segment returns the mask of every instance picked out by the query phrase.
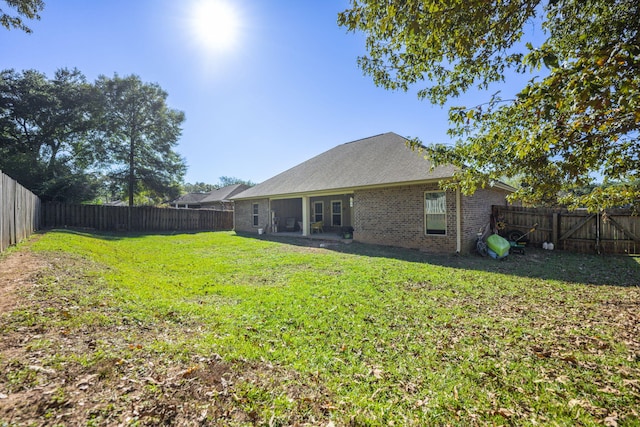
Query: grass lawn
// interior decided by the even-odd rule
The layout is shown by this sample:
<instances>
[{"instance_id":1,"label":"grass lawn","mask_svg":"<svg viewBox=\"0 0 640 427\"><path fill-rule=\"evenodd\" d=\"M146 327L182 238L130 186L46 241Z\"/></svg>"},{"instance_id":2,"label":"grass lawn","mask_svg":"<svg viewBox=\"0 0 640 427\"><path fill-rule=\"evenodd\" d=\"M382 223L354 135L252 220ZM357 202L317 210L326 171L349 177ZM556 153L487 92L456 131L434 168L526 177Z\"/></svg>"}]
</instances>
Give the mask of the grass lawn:
<instances>
[{"instance_id":1,"label":"grass lawn","mask_svg":"<svg viewBox=\"0 0 640 427\"><path fill-rule=\"evenodd\" d=\"M640 425L640 259L631 257L601 257L535 250L500 261L477 257L434 256L418 252L354 244L312 248L294 240L279 241L225 232L171 235L108 235L55 230L30 240L0 259L0 272L6 258L25 253L44 266L19 289L18 307L0 315L0 426L29 424L92 425L342 425Z\"/></svg>"}]
</instances>

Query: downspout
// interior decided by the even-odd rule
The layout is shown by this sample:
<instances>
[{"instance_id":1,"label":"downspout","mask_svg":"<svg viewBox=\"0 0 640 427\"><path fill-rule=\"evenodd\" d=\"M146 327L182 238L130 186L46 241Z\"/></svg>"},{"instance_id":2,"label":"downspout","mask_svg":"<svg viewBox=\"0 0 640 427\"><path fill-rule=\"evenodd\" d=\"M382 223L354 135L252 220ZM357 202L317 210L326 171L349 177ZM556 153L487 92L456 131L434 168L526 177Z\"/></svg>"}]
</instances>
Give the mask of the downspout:
<instances>
[{"instance_id":1,"label":"downspout","mask_svg":"<svg viewBox=\"0 0 640 427\"><path fill-rule=\"evenodd\" d=\"M460 187L459 184L456 188L456 254L460 254L462 249L462 228L461 205L461 196Z\"/></svg>"}]
</instances>

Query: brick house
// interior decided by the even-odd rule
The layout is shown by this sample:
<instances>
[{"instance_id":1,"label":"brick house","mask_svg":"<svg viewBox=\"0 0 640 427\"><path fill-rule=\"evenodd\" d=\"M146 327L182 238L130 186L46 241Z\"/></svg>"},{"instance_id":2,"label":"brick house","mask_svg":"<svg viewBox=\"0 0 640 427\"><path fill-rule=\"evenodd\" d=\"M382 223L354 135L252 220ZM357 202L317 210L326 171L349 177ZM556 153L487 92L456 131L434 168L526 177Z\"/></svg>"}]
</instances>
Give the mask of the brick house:
<instances>
[{"instance_id":1,"label":"brick house","mask_svg":"<svg viewBox=\"0 0 640 427\"><path fill-rule=\"evenodd\" d=\"M271 178L232 197L235 203L235 231L254 233L259 229L269 232L293 231L305 236L312 233L312 224L321 224L324 232L338 232L345 227L353 227L353 239L358 242L420 249L428 252L449 253L467 253L473 248L478 230L489 222L492 205L506 205L506 196L513 188L498 182L492 188L478 190L473 196L464 196L458 191L444 191L439 188L438 181L450 179L455 170L451 165L430 169L430 164L418 153L407 147L406 139L394 133L386 133L340 145Z\"/></svg>"}]
</instances>

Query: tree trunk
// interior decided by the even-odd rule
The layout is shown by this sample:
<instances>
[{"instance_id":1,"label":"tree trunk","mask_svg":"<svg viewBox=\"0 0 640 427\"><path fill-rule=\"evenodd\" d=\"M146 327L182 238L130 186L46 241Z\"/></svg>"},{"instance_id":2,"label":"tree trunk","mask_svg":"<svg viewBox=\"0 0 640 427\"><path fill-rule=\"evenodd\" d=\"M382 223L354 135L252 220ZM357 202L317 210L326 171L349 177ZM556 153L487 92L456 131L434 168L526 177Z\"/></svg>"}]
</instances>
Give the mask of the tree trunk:
<instances>
[{"instance_id":1,"label":"tree trunk","mask_svg":"<svg viewBox=\"0 0 640 427\"><path fill-rule=\"evenodd\" d=\"M129 206L133 206L134 202L135 175L134 172L134 138L131 138L130 141L129 164L128 192L129 200Z\"/></svg>"}]
</instances>

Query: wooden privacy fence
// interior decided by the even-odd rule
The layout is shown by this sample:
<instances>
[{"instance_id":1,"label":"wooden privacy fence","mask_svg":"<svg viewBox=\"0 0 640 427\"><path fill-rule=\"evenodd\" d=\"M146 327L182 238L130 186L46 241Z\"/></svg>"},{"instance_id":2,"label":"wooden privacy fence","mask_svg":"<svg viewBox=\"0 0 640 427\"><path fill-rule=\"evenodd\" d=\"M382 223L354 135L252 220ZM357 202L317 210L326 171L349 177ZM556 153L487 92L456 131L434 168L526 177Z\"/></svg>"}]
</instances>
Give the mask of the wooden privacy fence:
<instances>
[{"instance_id":1,"label":"wooden privacy fence","mask_svg":"<svg viewBox=\"0 0 640 427\"><path fill-rule=\"evenodd\" d=\"M634 215L629 209L613 209L597 214L592 214L582 210L570 211L562 209L531 208L493 205L493 220L506 222L505 230L517 230L525 233L529 231L533 225L537 224L536 230L528 235L531 243L538 246L545 242L552 242L556 248L566 250L583 253L597 253L640 254L640 216Z\"/></svg>"},{"instance_id":2,"label":"wooden privacy fence","mask_svg":"<svg viewBox=\"0 0 640 427\"><path fill-rule=\"evenodd\" d=\"M0 171L0 252L4 251L8 246L18 243L30 235L39 228L40 212L40 199L24 187L11 178Z\"/></svg>"},{"instance_id":3,"label":"wooden privacy fence","mask_svg":"<svg viewBox=\"0 0 640 427\"><path fill-rule=\"evenodd\" d=\"M233 211L225 211L145 207L131 207L96 205L63 204L55 202L47 202L42 205L42 228L63 227L69 227L88 228L103 231L127 231L136 232L159 231L217 231L233 229Z\"/></svg>"}]
</instances>

